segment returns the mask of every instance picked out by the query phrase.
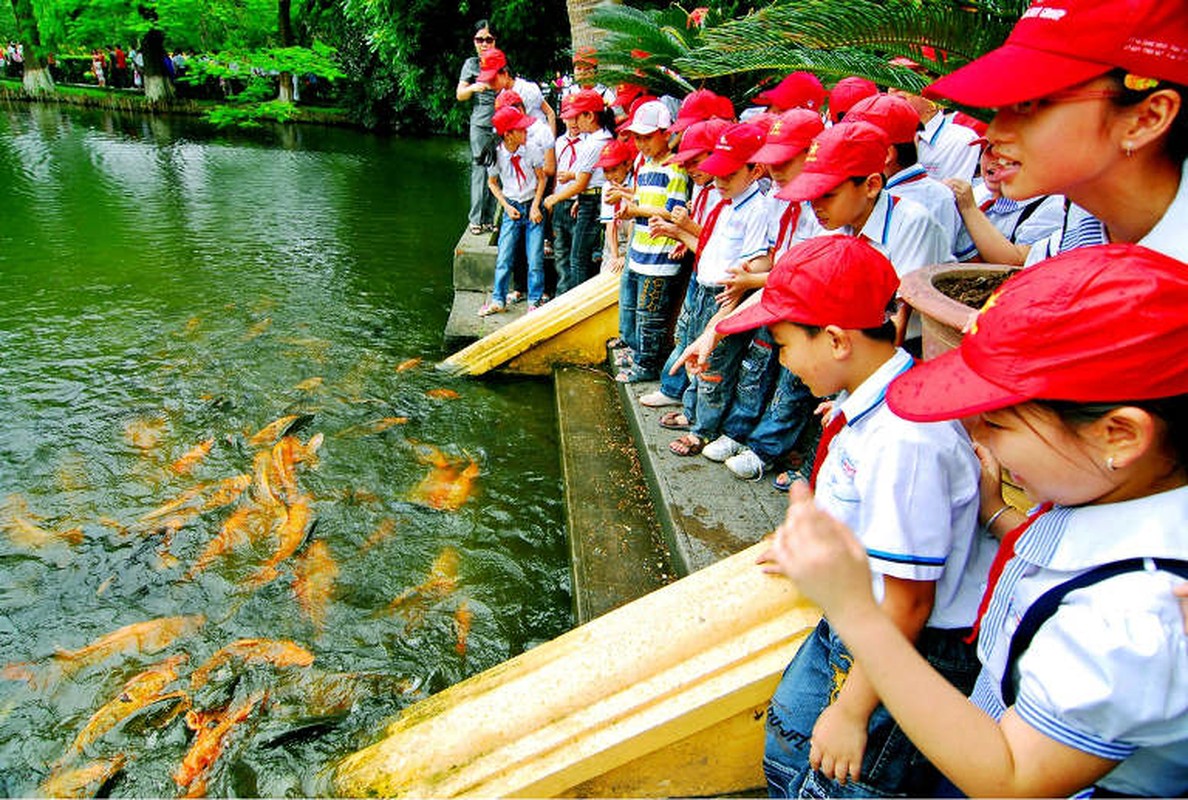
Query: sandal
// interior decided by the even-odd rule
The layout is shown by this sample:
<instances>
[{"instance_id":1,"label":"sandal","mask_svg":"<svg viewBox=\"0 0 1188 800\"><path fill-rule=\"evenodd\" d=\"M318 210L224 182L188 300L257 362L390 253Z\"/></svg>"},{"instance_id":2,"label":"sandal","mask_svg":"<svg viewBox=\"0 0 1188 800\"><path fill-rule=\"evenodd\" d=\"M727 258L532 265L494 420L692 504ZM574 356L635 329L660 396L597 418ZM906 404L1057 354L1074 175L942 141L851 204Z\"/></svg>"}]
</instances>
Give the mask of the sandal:
<instances>
[{"instance_id":1,"label":"sandal","mask_svg":"<svg viewBox=\"0 0 1188 800\"><path fill-rule=\"evenodd\" d=\"M522 302L526 299L526 295L524 293L517 290L513 290L508 293L506 300L507 304L514 304Z\"/></svg>"},{"instance_id":2,"label":"sandal","mask_svg":"<svg viewBox=\"0 0 1188 800\"><path fill-rule=\"evenodd\" d=\"M672 430L688 430L690 426L690 422L683 412L679 410L676 410L667 412L661 416L658 423L661 427Z\"/></svg>"},{"instance_id":3,"label":"sandal","mask_svg":"<svg viewBox=\"0 0 1188 800\"><path fill-rule=\"evenodd\" d=\"M505 305L491 301L483 304L477 312L479 317L486 317L494 314L503 313L507 310Z\"/></svg>"},{"instance_id":4,"label":"sandal","mask_svg":"<svg viewBox=\"0 0 1188 800\"><path fill-rule=\"evenodd\" d=\"M472 235L481 235L484 231L482 225L474 223L469 225L469 233Z\"/></svg>"},{"instance_id":5,"label":"sandal","mask_svg":"<svg viewBox=\"0 0 1188 800\"><path fill-rule=\"evenodd\" d=\"M773 478L772 483L773 487L777 490L785 493L789 491L792 484L798 481L803 481L808 482L806 478L796 470L784 470L779 473Z\"/></svg>"},{"instance_id":6,"label":"sandal","mask_svg":"<svg viewBox=\"0 0 1188 800\"><path fill-rule=\"evenodd\" d=\"M680 457L693 456L700 454L706 444L706 440L695 434L689 433L669 443L669 448L672 453Z\"/></svg>"}]
</instances>

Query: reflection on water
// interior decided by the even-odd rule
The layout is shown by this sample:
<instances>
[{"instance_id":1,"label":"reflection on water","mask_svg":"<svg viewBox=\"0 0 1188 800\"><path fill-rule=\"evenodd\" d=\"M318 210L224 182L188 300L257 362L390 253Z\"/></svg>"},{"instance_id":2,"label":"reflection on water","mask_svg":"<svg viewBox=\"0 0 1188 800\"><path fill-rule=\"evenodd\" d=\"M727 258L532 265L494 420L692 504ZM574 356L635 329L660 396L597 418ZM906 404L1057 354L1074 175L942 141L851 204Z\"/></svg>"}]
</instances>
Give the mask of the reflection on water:
<instances>
[{"instance_id":1,"label":"reflection on water","mask_svg":"<svg viewBox=\"0 0 1188 800\"><path fill-rule=\"evenodd\" d=\"M0 415L0 794L105 790L120 796L312 794L321 768L374 739L400 707L560 633L571 624L551 389L538 381L448 381L433 371L450 297L449 253L464 213L464 144L373 139L350 132L307 128L228 141L185 121L0 105Z\"/></svg>"}]
</instances>

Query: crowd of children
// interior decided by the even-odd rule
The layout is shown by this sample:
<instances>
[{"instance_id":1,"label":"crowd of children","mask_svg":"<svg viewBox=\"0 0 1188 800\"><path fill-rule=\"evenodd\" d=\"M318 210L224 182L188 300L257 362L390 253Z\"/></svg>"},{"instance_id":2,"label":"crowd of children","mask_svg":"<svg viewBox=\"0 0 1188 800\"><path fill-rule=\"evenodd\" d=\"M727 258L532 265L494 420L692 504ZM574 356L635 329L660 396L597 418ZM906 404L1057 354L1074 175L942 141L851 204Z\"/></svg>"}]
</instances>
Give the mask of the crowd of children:
<instances>
[{"instance_id":1,"label":"crowd of children","mask_svg":"<svg viewBox=\"0 0 1188 800\"><path fill-rule=\"evenodd\" d=\"M738 477L756 479L788 462L773 484L790 495L789 512L761 560L767 570L791 576L826 612L780 681L768 711L764 771L775 796L1182 795L1188 790L1188 626L1177 598L1188 597L1187 369L1180 354L1188 343L1188 14L1183 3L1158 0L1034 0L1003 46L931 84L919 97L847 77L828 90L808 72L790 74L736 119L730 102L700 89L679 102L622 86L613 98L596 86L576 87L563 110L572 137L600 135L594 158L557 148L559 186L544 204L555 213L579 216L567 202L601 184L604 269L622 272L617 381L660 381L638 401L665 410L658 424L680 431L671 454L722 461ZM897 294L902 276L927 264L976 259L1022 266L975 316L959 349L917 365L919 329ZM1006 470L1035 506L1026 514L1004 502L1000 477ZM988 127L942 107L937 100L994 111ZM508 154L523 146L518 116L503 135ZM582 277L591 264L585 256L565 274ZM502 167L493 188L513 179Z\"/></svg>"}]
</instances>

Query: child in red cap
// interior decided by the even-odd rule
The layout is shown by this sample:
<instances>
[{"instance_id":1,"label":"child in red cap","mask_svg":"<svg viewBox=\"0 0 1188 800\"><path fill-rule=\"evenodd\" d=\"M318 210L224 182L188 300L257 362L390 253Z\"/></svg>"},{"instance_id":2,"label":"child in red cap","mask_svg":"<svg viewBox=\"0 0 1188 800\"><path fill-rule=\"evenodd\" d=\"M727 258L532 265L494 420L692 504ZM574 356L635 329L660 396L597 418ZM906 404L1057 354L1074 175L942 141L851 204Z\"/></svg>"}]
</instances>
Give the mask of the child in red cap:
<instances>
[{"instance_id":1,"label":"child in red cap","mask_svg":"<svg viewBox=\"0 0 1188 800\"><path fill-rule=\"evenodd\" d=\"M527 146L527 130L532 124L532 118L509 105L494 114L493 125L502 142L497 151L496 163L488 169L490 190L504 210L504 219L500 226L494 284L491 299L479 309L478 314L483 317L505 312L514 258L520 239L524 238L528 261L528 310L532 311L540 304L544 289L543 214L540 208L545 186L541 152Z\"/></svg>"},{"instance_id":2,"label":"child in red cap","mask_svg":"<svg viewBox=\"0 0 1188 800\"><path fill-rule=\"evenodd\" d=\"M605 182L602 191L600 220L605 228L603 256L601 272L623 273L626 262L630 225L617 217L622 200L613 199L609 190L613 187L625 187L629 185L631 165L634 154L625 144L615 139L609 139L604 146L596 165L604 172ZM616 193L615 197L621 197L621 193Z\"/></svg>"},{"instance_id":3,"label":"child in red cap","mask_svg":"<svg viewBox=\"0 0 1188 800\"><path fill-rule=\"evenodd\" d=\"M872 602L867 564L874 560L840 522L813 505L807 493L798 490L765 558L770 571L784 572L820 605L887 707L928 758L967 796L1119 796L1181 796L1188 787L1188 642L1172 588L1188 571L1188 470L1184 422L1188 417L1188 374L1182 354L1188 346L1188 268L1184 263L1137 245L1079 248L1017 274L992 295L959 348L909 371L890 385L886 402L899 417L930 422L970 418L990 475L1005 466L1039 507L1027 518L1004 504L995 481L984 480L982 516L1003 539L976 622L981 674L969 700L943 683Z\"/></svg>"},{"instance_id":4,"label":"child in red cap","mask_svg":"<svg viewBox=\"0 0 1188 800\"><path fill-rule=\"evenodd\" d=\"M826 235L791 247L773 270L758 304L717 325L721 335L767 326L780 351L780 361L818 396L836 395L812 475L815 505L854 527L869 557L875 593L885 619L968 692L978 665L972 647L964 643L976 613L980 591L993 551L993 540L978 532L980 467L965 430L958 422L928 424L912 423L891 413L884 401L887 384L913 366L912 356L895 345L894 311L899 280L887 257L856 237ZM870 685L863 666L855 666L826 617L799 650L774 693L768 711L764 768L772 796L930 796L938 777L909 746ZM822 758L830 767L823 772L815 770Z\"/></svg>"},{"instance_id":5,"label":"child in red cap","mask_svg":"<svg viewBox=\"0 0 1188 800\"><path fill-rule=\"evenodd\" d=\"M1188 261L1188 124L1184 107L1188 78L1188 16L1182 3L1159 0L1045 0L1033 3L1002 46L931 85L924 93L972 106L999 109L986 134L997 157L1004 195L1017 201L1048 194L1064 194L1072 204L1058 233L1030 248L1027 264L1081 246L1111 242L1134 242Z\"/></svg>"}]
</instances>

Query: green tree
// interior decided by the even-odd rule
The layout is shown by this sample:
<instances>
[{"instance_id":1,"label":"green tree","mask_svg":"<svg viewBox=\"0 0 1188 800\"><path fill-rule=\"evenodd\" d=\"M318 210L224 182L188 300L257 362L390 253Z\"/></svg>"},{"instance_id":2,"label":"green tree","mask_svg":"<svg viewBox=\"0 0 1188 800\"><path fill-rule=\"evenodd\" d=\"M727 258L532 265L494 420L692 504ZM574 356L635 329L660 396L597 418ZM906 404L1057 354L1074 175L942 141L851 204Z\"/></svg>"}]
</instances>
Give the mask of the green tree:
<instances>
[{"instance_id":1,"label":"green tree","mask_svg":"<svg viewBox=\"0 0 1188 800\"><path fill-rule=\"evenodd\" d=\"M53 80L43 56L40 32L31 0L12 0L13 13L19 42L21 43L24 63L23 88L27 93L36 95L52 92L54 88Z\"/></svg>"}]
</instances>

